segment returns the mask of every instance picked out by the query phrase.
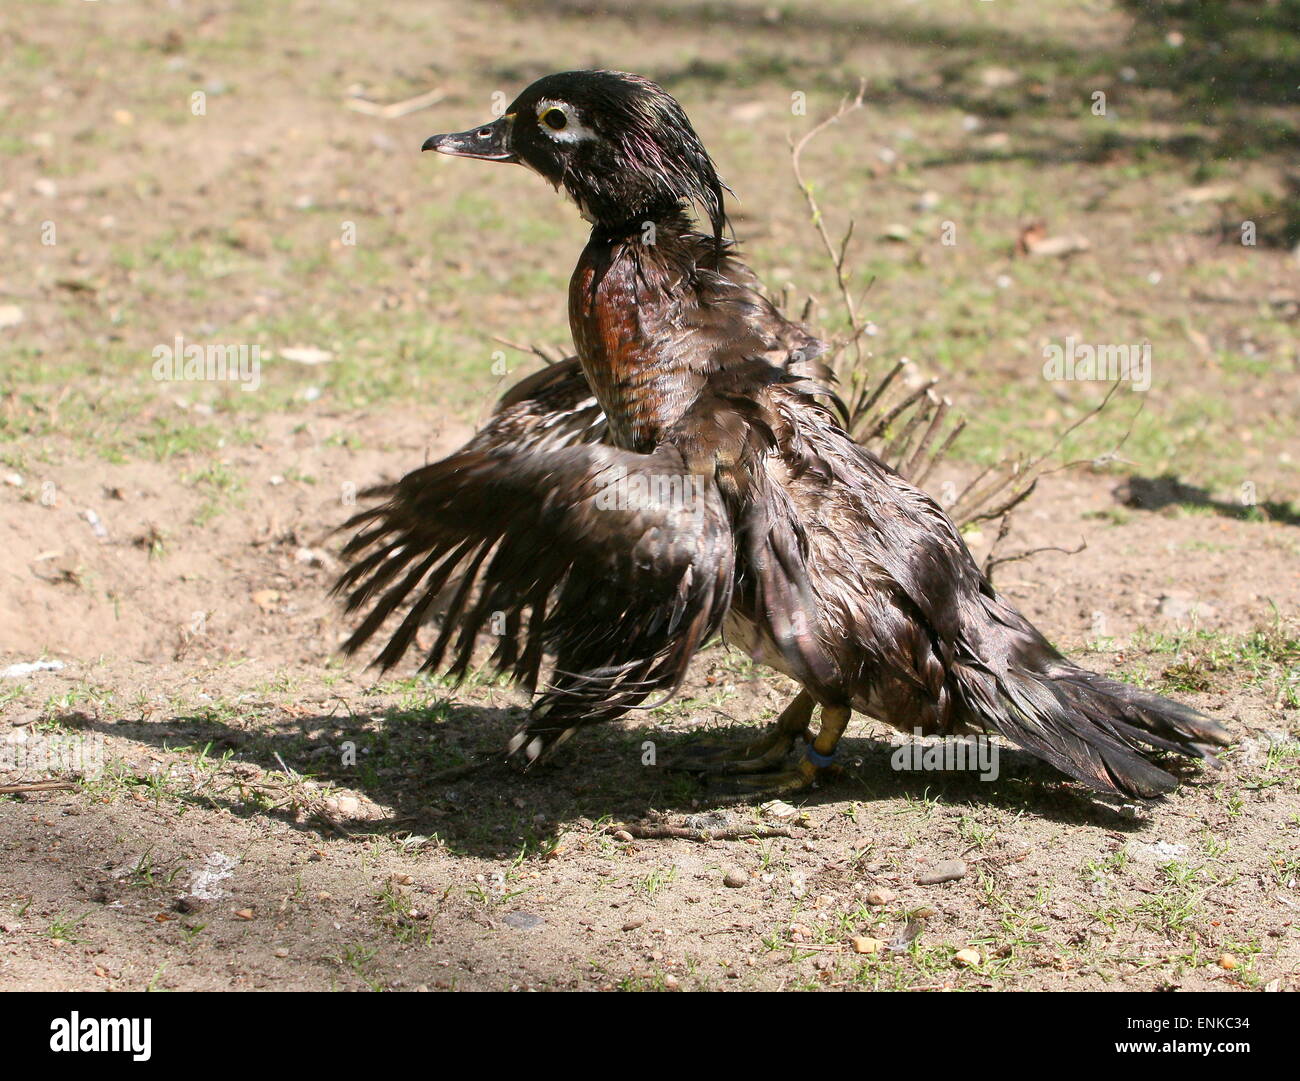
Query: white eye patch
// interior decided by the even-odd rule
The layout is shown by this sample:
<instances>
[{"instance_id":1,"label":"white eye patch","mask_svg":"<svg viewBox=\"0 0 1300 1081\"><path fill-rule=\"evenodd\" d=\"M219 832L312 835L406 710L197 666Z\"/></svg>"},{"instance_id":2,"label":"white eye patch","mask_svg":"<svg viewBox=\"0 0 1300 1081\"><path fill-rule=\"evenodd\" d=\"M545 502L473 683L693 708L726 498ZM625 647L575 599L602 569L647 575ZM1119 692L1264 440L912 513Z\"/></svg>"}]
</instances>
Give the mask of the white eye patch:
<instances>
[{"instance_id":1,"label":"white eye patch","mask_svg":"<svg viewBox=\"0 0 1300 1081\"><path fill-rule=\"evenodd\" d=\"M538 123L543 132L557 142L572 144L597 138L596 133L581 122L572 108L566 103L554 100L545 99L538 102L537 107ZM562 116L563 123L555 123Z\"/></svg>"}]
</instances>

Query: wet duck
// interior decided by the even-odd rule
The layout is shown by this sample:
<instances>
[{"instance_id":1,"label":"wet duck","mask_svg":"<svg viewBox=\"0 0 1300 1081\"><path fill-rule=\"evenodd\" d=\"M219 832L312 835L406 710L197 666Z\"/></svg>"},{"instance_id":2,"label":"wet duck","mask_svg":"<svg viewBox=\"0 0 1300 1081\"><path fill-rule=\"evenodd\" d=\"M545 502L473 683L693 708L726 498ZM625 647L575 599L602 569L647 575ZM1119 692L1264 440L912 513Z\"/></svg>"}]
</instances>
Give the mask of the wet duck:
<instances>
[{"instance_id":1,"label":"wet duck","mask_svg":"<svg viewBox=\"0 0 1300 1081\"><path fill-rule=\"evenodd\" d=\"M568 291L576 356L527 378L508 393L484 428L461 450L372 493L381 501L351 519L350 566L337 584L350 612L367 611L345 648L357 650L404 610L377 662L386 667L402 658L423 622L437 614L442 624L423 667L465 675L480 635L495 643L491 663L535 691L547 654L554 666L507 754L529 765L582 726L606 720L677 689L696 650L717 633L803 687L769 731L747 745L688 756L691 767L725 774L733 791L798 791L827 775L854 709L912 734L999 734L1098 792L1153 798L1176 787L1175 778L1147 757L1155 749L1203 758L1228 739L1222 726L1186 706L1086 670L1067 660L988 583L941 506L849 437L817 337L776 310L725 236L724 184L684 112L671 96L647 78L607 70L551 74L528 87L497 120L468 131L431 137L423 148L454 156L523 164L566 193L593 227ZM691 216L697 207L710 226L700 232Z\"/></svg>"}]
</instances>

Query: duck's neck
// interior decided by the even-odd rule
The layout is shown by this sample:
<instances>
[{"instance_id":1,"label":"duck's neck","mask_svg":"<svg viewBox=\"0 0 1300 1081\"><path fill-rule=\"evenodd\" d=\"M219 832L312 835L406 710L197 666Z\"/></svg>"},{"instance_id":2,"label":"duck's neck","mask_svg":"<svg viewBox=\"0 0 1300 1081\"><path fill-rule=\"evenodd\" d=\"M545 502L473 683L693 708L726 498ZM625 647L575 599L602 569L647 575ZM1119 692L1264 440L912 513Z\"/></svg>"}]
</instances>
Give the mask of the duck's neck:
<instances>
[{"instance_id":1,"label":"duck's neck","mask_svg":"<svg viewBox=\"0 0 1300 1081\"><path fill-rule=\"evenodd\" d=\"M710 367L711 357L698 355L690 325L699 302L699 268L713 265L712 242L696 233L680 207L654 217L637 218L617 226L596 224L571 280L569 299L570 322L577 352L589 382L605 414L613 443L644 452L654 449L695 398Z\"/></svg>"}]
</instances>

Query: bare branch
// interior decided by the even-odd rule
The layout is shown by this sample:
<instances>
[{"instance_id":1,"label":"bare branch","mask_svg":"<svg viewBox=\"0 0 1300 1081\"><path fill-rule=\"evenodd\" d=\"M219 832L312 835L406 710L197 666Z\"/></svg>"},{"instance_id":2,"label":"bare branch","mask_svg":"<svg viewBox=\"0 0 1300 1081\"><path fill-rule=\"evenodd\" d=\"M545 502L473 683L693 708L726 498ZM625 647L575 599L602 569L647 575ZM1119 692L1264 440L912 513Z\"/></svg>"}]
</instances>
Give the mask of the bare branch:
<instances>
[{"instance_id":1,"label":"bare branch","mask_svg":"<svg viewBox=\"0 0 1300 1081\"><path fill-rule=\"evenodd\" d=\"M613 823L606 826L603 832L610 833L624 832L636 839L681 839L704 843L712 841L741 841L779 837L788 838L799 836L786 826L749 825L714 829L694 829L686 827L669 825L647 825L632 823Z\"/></svg>"},{"instance_id":2,"label":"bare branch","mask_svg":"<svg viewBox=\"0 0 1300 1081\"><path fill-rule=\"evenodd\" d=\"M1057 546L1042 546L1022 551L1009 556L993 558L991 553L984 563L983 570L984 576L991 581L993 570L1000 565L1029 559L1036 555L1047 552L1057 552L1073 556L1081 553L1087 549L1086 540L1081 540L1080 545L1073 549L1068 549Z\"/></svg>"},{"instance_id":3,"label":"bare branch","mask_svg":"<svg viewBox=\"0 0 1300 1081\"><path fill-rule=\"evenodd\" d=\"M814 194L812 184L805 179L802 167L802 154L807 145L822 132L862 106L867 80L861 79L855 98L851 99L846 95L835 112L815 125L797 140L791 140L791 164L796 182L807 203L812 221L835 271L837 284L851 329L858 325L855 303L844 274L845 257L853 231L853 221L850 221L838 250L832 241L826 226L821 208ZM856 361L861 362L862 356L860 340L855 337L853 341Z\"/></svg>"},{"instance_id":4,"label":"bare branch","mask_svg":"<svg viewBox=\"0 0 1300 1081\"><path fill-rule=\"evenodd\" d=\"M557 351L550 351L542 346L534 345L528 346L497 336L493 336L492 340L517 351L531 354L541 359L550 367L566 358Z\"/></svg>"}]
</instances>

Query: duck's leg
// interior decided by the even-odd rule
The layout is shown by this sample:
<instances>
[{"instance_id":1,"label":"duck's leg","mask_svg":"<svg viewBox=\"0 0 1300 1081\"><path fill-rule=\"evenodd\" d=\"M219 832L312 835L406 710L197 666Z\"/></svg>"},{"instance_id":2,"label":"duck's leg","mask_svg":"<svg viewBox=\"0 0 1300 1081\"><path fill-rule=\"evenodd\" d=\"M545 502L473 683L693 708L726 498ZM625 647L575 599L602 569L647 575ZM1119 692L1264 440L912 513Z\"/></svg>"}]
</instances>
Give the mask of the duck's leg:
<instances>
[{"instance_id":1,"label":"duck's leg","mask_svg":"<svg viewBox=\"0 0 1300 1081\"><path fill-rule=\"evenodd\" d=\"M797 740L806 739L815 703L807 691L801 691L762 736L752 741L739 745L720 745L713 743L698 743L685 749L674 761L673 766L681 770L725 774L758 773L775 770L786 759Z\"/></svg>"},{"instance_id":2,"label":"duck's leg","mask_svg":"<svg viewBox=\"0 0 1300 1081\"><path fill-rule=\"evenodd\" d=\"M769 795L791 794L807 790L818 780L829 777L834 769L834 755L851 716L851 709L847 706L823 706L821 712L821 725L816 737L805 745L805 755L794 768L780 772L730 777L715 786L721 794L741 797L764 794Z\"/></svg>"}]
</instances>

